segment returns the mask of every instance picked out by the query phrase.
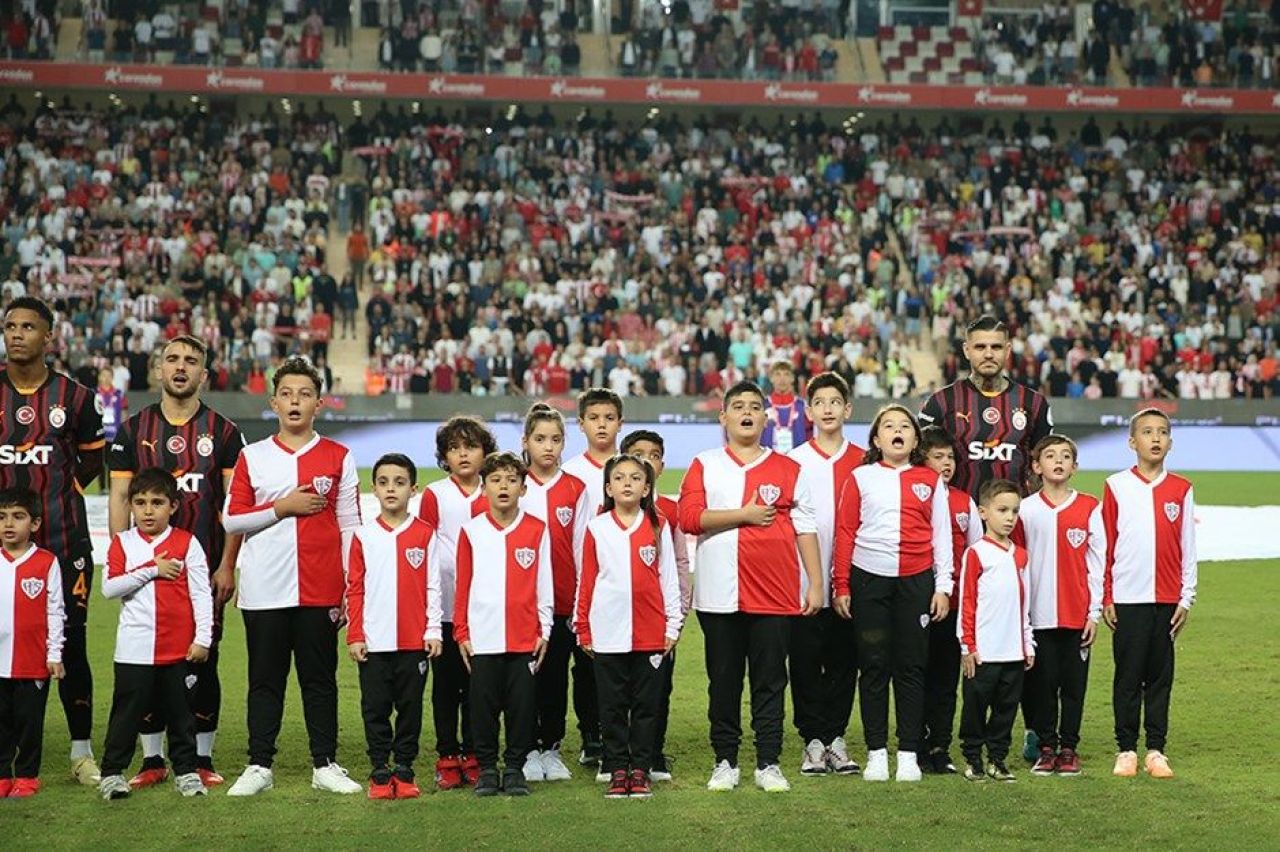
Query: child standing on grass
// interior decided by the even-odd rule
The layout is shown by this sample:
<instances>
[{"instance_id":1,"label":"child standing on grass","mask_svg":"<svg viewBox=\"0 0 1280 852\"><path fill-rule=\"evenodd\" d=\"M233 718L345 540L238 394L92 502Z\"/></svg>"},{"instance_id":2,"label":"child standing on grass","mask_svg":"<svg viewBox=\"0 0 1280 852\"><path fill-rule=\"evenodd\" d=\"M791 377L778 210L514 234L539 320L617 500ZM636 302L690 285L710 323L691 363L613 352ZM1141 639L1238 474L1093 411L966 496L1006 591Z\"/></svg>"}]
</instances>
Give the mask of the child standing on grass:
<instances>
[{"instance_id":1,"label":"child standing on grass","mask_svg":"<svg viewBox=\"0 0 1280 852\"><path fill-rule=\"evenodd\" d=\"M371 767L369 799L408 799L420 796L413 765L418 753L428 661L439 656L442 649L439 561L434 530L423 521L408 514L408 503L416 489L417 471L410 458L394 452L380 457L372 470L373 487L380 506L379 517L357 529L350 546L346 598L348 620L347 639L349 655L358 664L362 714ZM390 718L393 707L397 716L393 732ZM387 762L394 756L394 768Z\"/></svg>"},{"instance_id":2,"label":"child standing on grass","mask_svg":"<svg viewBox=\"0 0 1280 852\"><path fill-rule=\"evenodd\" d=\"M1010 540L1021 502L1016 484L1002 479L987 481L979 491L979 511L986 530L984 537L965 551L961 571L958 634L962 654L961 663L964 680L960 739L966 765L965 778L972 781L991 779L1009 783L1016 780L1006 763L1025 673L1035 664L1035 647L1030 625L1029 602L1025 582L1027 552ZM983 770L983 747L990 764Z\"/></svg>"},{"instance_id":3,"label":"child standing on grass","mask_svg":"<svg viewBox=\"0 0 1280 852\"><path fill-rule=\"evenodd\" d=\"M1054 434L1041 439L1031 451L1031 465L1043 487L1022 502L1012 539L1027 550L1029 562L1027 577L1031 620L1038 662L1025 680L1040 751L1031 771L1036 775L1078 775L1081 771L1078 748L1091 651L1101 613L1105 542L1099 500L1070 488L1070 481L1077 469L1077 447L1069 437Z\"/></svg>"},{"instance_id":4,"label":"child standing on grass","mask_svg":"<svg viewBox=\"0 0 1280 852\"><path fill-rule=\"evenodd\" d=\"M65 674L62 659L65 617L60 565L52 552L36 546L30 539L41 522L41 503L36 493L25 486L0 490L0 798L27 798L39 792L45 710L51 680L60 680Z\"/></svg>"},{"instance_id":5,"label":"child standing on grass","mask_svg":"<svg viewBox=\"0 0 1280 852\"><path fill-rule=\"evenodd\" d=\"M951 605L946 619L930 623L928 661L925 675L924 728L921 739L922 756L920 763L922 771L938 774L954 774L957 770L949 754L955 717L957 688L960 674L960 649L956 630L959 569L965 549L982 538L982 524L976 503L968 493L950 484L956 470L954 443L941 427L929 426L922 429L921 446L925 465L940 475L947 486L952 549L956 570L950 597Z\"/></svg>"},{"instance_id":6,"label":"child standing on grass","mask_svg":"<svg viewBox=\"0 0 1280 852\"><path fill-rule=\"evenodd\" d=\"M487 456L480 470L489 511L467 523L459 534L454 628L462 658L469 671L473 734L480 772L475 788L476 796L493 796L504 790L510 796L526 796L531 792L521 769L534 740L537 717L535 677L545 655L551 630L554 593L549 540L544 523L518 508L528 470L519 457L505 451ZM498 771L500 714L506 724L506 745L503 774Z\"/></svg>"},{"instance_id":7,"label":"child standing on grass","mask_svg":"<svg viewBox=\"0 0 1280 852\"><path fill-rule=\"evenodd\" d=\"M635 456L618 455L605 464L605 514L597 515L588 526L583 543L583 570L577 594L575 629L579 644L594 659L604 747L601 769L611 777L605 795L609 798L648 798L651 794L649 771L654 762L655 731L664 683L662 667L664 657L676 646L683 619L671 531L654 506L653 494L656 478L653 467Z\"/></svg>"},{"instance_id":8,"label":"child standing on grass","mask_svg":"<svg viewBox=\"0 0 1280 852\"><path fill-rule=\"evenodd\" d=\"M438 757L435 774L437 789L448 790L475 783L479 770L471 740L472 727L469 700L469 676L459 652L452 621L455 601L457 544L460 531L465 524L488 509L480 474L481 466L487 456L496 451L496 440L489 428L473 416L454 416L441 427L436 434L436 457L439 468L449 475L425 487L419 509L419 517L435 530L440 556L441 603L445 621L442 627L443 652L432 660L432 707Z\"/></svg>"},{"instance_id":9,"label":"child standing on grass","mask_svg":"<svg viewBox=\"0 0 1280 852\"><path fill-rule=\"evenodd\" d=\"M665 444L661 435L651 430L638 430L628 434L621 443L621 452L639 457L654 468L655 508L668 526L673 538L675 563L679 581L682 620L692 608L692 579L687 538L679 525L678 503L675 499L657 493L657 486L664 469ZM663 659L661 669L663 681L656 725L653 752L653 765L650 770L650 781L672 781L673 758L664 753L670 713L670 699L673 691L676 650L673 646Z\"/></svg>"},{"instance_id":10,"label":"child standing on grass","mask_svg":"<svg viewBox=\"0 0 1280 852\"><path fill-rule=\"evenodd\" d=\"M1114 632L1113 649L1115 662L1113 705L1118 752L1113 772L1118 777L1134 777L1137 772L1138 727L1145 714L1146 750L1144 768L1152 778L1170 778L1174 775L1163 752L1167 741L1169 705L1174 672L1174 643L1184 626L1195 598L1198 573L1193 490L1189 480L1166 471L1164 462L1172 446L1171 423L1166 413L1149 407L1131 417L1129 445L1137 454L1137 465L1107 478L1101 511L1106 539L1103 585L1103 618Z\"/></svg>"},{"instance_id":11,"label":"child standing on grass","mask_svg":"<svg viewBox=\"0 0 1280 852\"><path fill-rule=\"evenodd\" d=\"M132 790L122 773L133 760L141 717L153 707L160 710L168 725L169 751L178 791L186 798L207 793L197 771L195 721L188 702L187 663L204 663L212 642L212 601L207 560L202 547L189 532L169 526L169 518L177 509L179 494L176 478L164 469L149 467L130 479L128 497L134 526L112 537L102 584L104 597L122 599L115 650L114 691L98 792L107 800L127 798Z\"/></svg>"},{"instance_id":12,"label":"child standing on grass","mask_svg":"<svg viewBox=\"0 0 1280 852\"><path fill-rule=\"evenodd\" d=\"M893 404L881 408L872 424L867 455L846 484L838 505L833 561L833 607L842 618L853 618L861 676L861 714L868 754L864 781L889 781L888 742L889 683L893 681L898 743L896 781L913 782L922 780L917 754L923 721L924 677L928 657L930 621L939 622L948 617L953 568L947 487L938 473L922 465L919 424L904 406Z\"/></svg>"},{"instance_id":13,"label":"child standing on grass","mask_svg":"<svg viewBox=\"0 0 1280 852\"><path fill-rule=\"evenodd\" d=\"M589 509L589 496L584 482L560 468L565 436L565 425L561 415L545 403L536 403L526 415L522 444L524 459L529 466L525 493L520 502L520 508L547 525L550 542L554 597L552 630L546 658L537 675L538 722L534 746L524 763L524 775L528 781L568 781L572 776L561 755L561 745L565 734L568 705L569 665L576 644L571 625L578 574L575 551L593 514Z\"/></svg>"}]
</instances>

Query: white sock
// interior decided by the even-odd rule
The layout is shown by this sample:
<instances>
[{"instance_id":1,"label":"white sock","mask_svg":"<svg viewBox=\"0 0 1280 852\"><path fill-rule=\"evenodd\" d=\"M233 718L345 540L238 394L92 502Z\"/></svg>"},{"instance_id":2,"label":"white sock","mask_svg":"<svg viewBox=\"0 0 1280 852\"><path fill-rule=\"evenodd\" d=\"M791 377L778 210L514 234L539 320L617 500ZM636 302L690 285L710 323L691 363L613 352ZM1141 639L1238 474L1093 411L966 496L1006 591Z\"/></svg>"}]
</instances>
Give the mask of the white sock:
<instances>
[{"instance_id":1,"label":"white sock","mask_svg":"<svg viewBox=\"0 0 1280 852\"><path fill-rule=\"evenodd\" d=\"M141 733L140 738L142 743L144 756L146 758L152 758L163 757L163 751L164 733Z\"/></svg>"},{"instance_id":2,"label":"white sock","mask_svg":"<svg viewBox=\"0 0 1280 852\"><path fill-rule=\"evenodd\" d=\"M72 740L71 745L71 760L76 760L82 758L93 758L93 753L90 740Z\"/></svg>"},{"instance_id":3,"label":"white sock","mask_svg":"<svg viewBox=\"0 0 1280 852\"><path fill-rule=\"evenodd\" d=\"M211 757L212 751L216 736L216 731L200 732L196 733L197 755L200 757Z\"/></svg>"}]
</instances>

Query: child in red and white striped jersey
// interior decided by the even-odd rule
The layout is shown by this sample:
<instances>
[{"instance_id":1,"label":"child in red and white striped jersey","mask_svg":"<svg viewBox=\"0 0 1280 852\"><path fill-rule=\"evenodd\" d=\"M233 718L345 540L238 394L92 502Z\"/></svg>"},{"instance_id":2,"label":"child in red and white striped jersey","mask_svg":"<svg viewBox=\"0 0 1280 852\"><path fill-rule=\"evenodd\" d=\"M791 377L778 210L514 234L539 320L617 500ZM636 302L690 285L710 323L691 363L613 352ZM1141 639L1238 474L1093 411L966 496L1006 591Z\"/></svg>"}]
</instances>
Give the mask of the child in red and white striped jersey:
<instances>
[{"instance_id":1,"label":"child in red and white striped jersey","mask_svg":"<svg viewBox=\"0 0 1280 852\"><path fill-rule=\"evenodd\" d=\"M604 747L601 770L610 775L606 798L651 796L649 770L655 760L652 751L663 683L662 659L674 649L683 620L678 577L670 528L657 512L652 497L657 478L651 465L634 456L618 455L605 464L605 512L591 520L583 542L583 570L578 589L574 627L581 648L594 658Z\"/></svg>"},{"instance_id":2,"label":"child in red and white striped jersey","mask_svg":"<svg viewBox=\"0 0 1280 852\"><path fill-rule=\"evenodd\" d=\"M576 645L571 625L578 575L577 558L587 524L596 512L589 506L589 494L584 482L561 468L566 426L561 414L544 403L536 403L526 415L522 444L525 461L529 465L524 496L520 500L520 508L547 524L550 541L554 596L553 623L547 656L537 675L538 723L534 747L524 763L524 773L528 781L568 781L572 776L561 756L561 744L565 734L568 705L569 663Z\"/></svg>"},{"instance_id":3,"label":"child in red and white striped jersey","mask_svg":"<svg viewBox=\"0 0 1280 852\"><path fill-rule=\"evenodd\" d=\"M521 459L508 451L487 456L480 471L489 508L485 514L468 522L459 533L454 628L461 655L469 670L472 729L480 771L475 790L477 796L495 796L501 788L509 795L524 796L530 792L521 768L532 746L537 719L535 675L544 658L551 630L554 593L549 539L544 523L518 507L525 488L526 467ZM506 721L505 769L499 786L499 715Z\"/></svg>"},{"instance_id":4,"label":"child in red and white striped jersey","mask_svg":"<svg viewBox=\"0 0 1280 852\"><path fill-rule=\"evenodd\" d=\"M981 539L982 524L975 501L967 492L950 484L956 469L954 443L941 427L929 426L922 429L921 448L926 466L940 475L947 486L952 546L956 569L950 594L951 608L946 619L930 623L928 662L925 675L924 728L921 739L921 769L926 772L948 775L957 771L949 756L956 706L957 687L960 673L960 650L956 632L956 603L961 559L966 548Z\"/></svg>"},{"instance_id":5,"label":"child in red and white striped jersey","mask_svg":"<svg viewBox=\"0 0 1280 852\"><path fill-rule=\"evenodd\" d=\"M960 739L966 763L965 778L972 781L993 780L1009 782L1015 780L1006 763L1025 673L1035 665L1035 646L1029 619L1029 598L1026 591L1027 552L1010 540L1021 502L1016 484L998 479L984 483L979 493L979 509L986 531L983 538L965 551L962 561L957 632L961 648L961 665L964 678ZM983 747L991 764L983 767Z\"/></svg>"},{"instance_id":6,"label":"child in red and white striped jersey","mask_svg":"<svg viewBox=\"0 0 1280 852\"><path fill-rule=\"evenodd\" d=\"M692 579L687 537L680 527L677 500L655 492L655 508L671 530L674 546L674 556L679 582L682 615L686 616L692 606ZM662 663L663 686L657 720L653 753L653 765L650 770L650 781L672 781L672 759L664 753L670 713L670 699L673 691L676 654L674 647L665 657ZM628 434L621 443L621 452L639 457L649 463L654 469L655 489L664 469L665 444L661 435L651 430L637 430Z\"/></svg>"},{"instance_id":7,"label":"child in red and white striped jersey","mask_svg":"<svg viewBox=\"0 0 1280 852\"><path fill-rule=\"evenodd\" d=\"M60 680L65 674L62 659L65 618L60 565L52 552L36 546L30 538L41 522L40 499L32 489L18 487L0 490L0 759L0 797L25 798L39 791L45 709L51 680Z\"/></svg>"},{"instance_id":8,"label":"child in red and white striped jersey","mask_svg":"<svg viewBox=\"0 0 1280 852\"><path fill-rule=\"evenodd\" d=\"M156 707L166 720L176 786L184 797L207 794L196 768L195 719L189 705L188 691L194 683L186 663L203 663L212 644L213 607L206 554L192 533L168 525L180 498L176 477L159 467L140 471L129 483L128 498L134 526L116 535L110 545L102 585L104 597L122 599L114 659L115 686L98 790L105 800L127 798L131 787L121 774L133 760L140 723L145 713Z\"/></svg>"},{"instance_id":9,"label":"child in red and white striped jersey","mask_svg":"<svg viewBox=\"0 0 1280 852\"><path fill-rule=\"evenodd\" d=\"M412 764L418 755L428 660L440 656L442 618L437 537L429 524L408 514L409 499L416 490L417 471L412 461L400 453L382 455L373 467L373 487L381 508L378 517L356 530L351 543L345 604L348 616L347 641L349 654L359 665L362 713L372 771L368 797L372 799L408 799L420 796ZM394 733L389 719L393 708L396 714ZM395 760L394 770L387 763L392 756Z\"/></svg>"},{"instance_id":10,"label":"child in red and white striped jersey","mask_svg":"<svg viewBox=\"0 0 1280 852\"><path fill-rule=\"evenodd\" d=\"M868 755L864 781L888 781L888 691L891 678L894 686L898 744L897 781L919 781L921 777L917 754L923 720L924 678L928 655L930 621L942 621L948 614L954 564L946 486L939 474L923 465L919 447L921 430L913 415L900 404L882 407L871 426L867 456L847 482L840 498L833 556L833 608L844 618L853 618L858 640L861 712Z\"/></svg>"},{"instance_id":11,"label":"child in red and white striped jersey","mask_svg":"<svg viewBox=\"0 0 1280 852\"><path fill-rule=\"evenodd\" d=\"M1106 539L1103 582L1103 618L1114 633L1113 650L1115 662L1113 705L1118 753L1113 773L1124 778L1136 775L1138 730L1144 707L1147 754L1143 766L1152 777L1167 778L1173 775L1163 751L1167 740L1168 710L1174 671L1174 644L1195 601L1198 571L1193 490L1189 480L1166 471L1164 463L1172 444L1169 416L1158 409L1147 408L1130 419L1130 446L1137 453L1137 465L1107 478L1101 513Z\"/></svg>"},{"instance_id":12,"label":"child in red and white striped jersey","mask_svg":"<svg viewBox=\"0 0 1280 852\"><path fill-rule=\"evenodd\" d=\"M1039 742L1039 753L1031 771L1036 775L1078 774L1081 770L1077 752L1090 657L1100 616L1106 538L1098 499L1070 488L1070 481L1077 468L1077 447L1069 437L1054 434L1041 439L1030 452L1031 467L1043 486L1022 502L1012 539L1027 550L1029 562L1027 577L1031 624L1034 632L1038 664L1024 680L1024 706L1032 709L1031 720Z\"/></svg>"}]
</instances>

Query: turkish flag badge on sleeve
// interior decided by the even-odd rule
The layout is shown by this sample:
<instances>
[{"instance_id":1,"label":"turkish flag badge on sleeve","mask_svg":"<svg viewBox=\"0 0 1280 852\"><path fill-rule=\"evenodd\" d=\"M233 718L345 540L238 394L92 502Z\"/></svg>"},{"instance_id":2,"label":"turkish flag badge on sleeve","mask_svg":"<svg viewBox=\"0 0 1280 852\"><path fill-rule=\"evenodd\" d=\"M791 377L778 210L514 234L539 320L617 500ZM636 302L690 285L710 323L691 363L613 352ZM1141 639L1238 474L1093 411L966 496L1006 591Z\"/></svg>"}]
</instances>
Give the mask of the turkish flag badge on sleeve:
<instances>
[{"instance_id":1,"label":"turkish flag badge on sleeve","mask_svg":"<svg viewBox=\"0 0 1280 852\"><path fill-rule=\"evenodd\" d=\"M1190 17L1194 20L1208 22L1220 21L1223 13L1223 0L1184 0L1186 9Z\"/></svg>"}]
</instances>

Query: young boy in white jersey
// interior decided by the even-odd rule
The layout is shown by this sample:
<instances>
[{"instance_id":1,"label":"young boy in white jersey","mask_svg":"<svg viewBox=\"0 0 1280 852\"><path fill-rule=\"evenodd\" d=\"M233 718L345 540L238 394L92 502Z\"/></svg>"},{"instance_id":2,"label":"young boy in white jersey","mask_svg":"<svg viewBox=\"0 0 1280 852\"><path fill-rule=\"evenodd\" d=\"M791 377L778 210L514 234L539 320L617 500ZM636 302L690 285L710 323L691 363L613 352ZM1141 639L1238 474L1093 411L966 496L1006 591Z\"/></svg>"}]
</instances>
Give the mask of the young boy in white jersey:
<instances>
[{"instance_id":1,"label":"young boy in white jersey","mask_svg":"<svg viewBox=\"0 0 1280 852\"><path fill-rule=\"evenodd\" d=\"M126 799L132 791L123 774L135 755L135 742L142 717L153 706L161 709L168 726L168 737L177 790L186 798L207 794L196 768L195 720L188 701L187 663L203 663L212 644L213 606L206 556L198 541L189 532L170 527L169 520L179 502L177 479L161 468L148 468L138 473L129 483L128 498L134 526L112 538L102 583L105 598L123 598L116 640L112 709L104 750L99 794L106 800Z\"/></svg>"},{"instance_id":2,"label":"young boy in white jersey","mask_svg":"<svg viewBox=\"0 0 1280 852\"><path fill-rule=\"evenodd\" d=\"M409 514L409 498L416 492L417 468L407 456L393 452L379 457L372 470L373 487L380 506L379 516L357 530L351 541L345 604L348 617L347 637L348 653L359 666L362 714L371 768L369 799L412 799L421 795L412 766L418 754L428 662L442 652L439 562L434 530L425 522ZM393 708L396 715L394 731L390 719Z\"/></svg>"},{"instance_id":3,"label":"young boy in white jersey","mask_svg":"<svg viewBox=\"0 0 1280 852\"><path fill-rule=\"evenodd\" d=\"M1106 539L1103 586L1103 619L1114 632L1113 649L1115 663L1113 705L1118 753L1112 774L1123 778L1137 775L1137 742L1140 719L1145 723L1146 743L1145 769L1152 778L1169 778L1174 775L1163 752L1167 741L1169 704L1174 672L1174 646L1195 600L1198 575L1193 490L1189 480L1168 472L1163 465L1172 445L1171 424L1166 413L1149 407L1131 417L1129 443L1138 458L1136 466L1108 477L1104 491L1102 515Z\"/></svg>"},{"instance_id":4,"label":"young boy in white jersey","mask_svg":"<svg viewBox=\"0 0 1280 852\"><path fill-rule=\"evenodd\" d=\"M1010 782L1016 780L1006 763L1025 672L1036 663L1025 583L1027 552L1010 540L1021 502L1016 484L1001 479L985 482L979 493L979 511L986 530L983 539L966 549L961 569L960 610L957 627L964 680L960 738L966 765L965 778L972 781L992 780ZM990 765L983 766L984 747Z\"/></svg>"},{"instance_id":5,"label":"young boy in white jersey","mask_svg":"<svg viewBox=\"0 0 1280 852\"><path fill-rule=\"evenodd\" d=\"M800 464L813 496L822 571L823 608L815 617L793 620L790 640L789 671L795 722L804 747L801 769L802 775L857 774L861 766L849 756L845 736L852 711L857 680L856 635L851 621L839 618L830 606L830 596L836 505L846 482L863 460L866 451L844 438L844 426L853 411L848 383L835 372L826 372L812 378L807 385L805 410L811 422L813 437L791 450L787 456Z\"/></svg>"}]
</instances>

